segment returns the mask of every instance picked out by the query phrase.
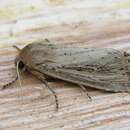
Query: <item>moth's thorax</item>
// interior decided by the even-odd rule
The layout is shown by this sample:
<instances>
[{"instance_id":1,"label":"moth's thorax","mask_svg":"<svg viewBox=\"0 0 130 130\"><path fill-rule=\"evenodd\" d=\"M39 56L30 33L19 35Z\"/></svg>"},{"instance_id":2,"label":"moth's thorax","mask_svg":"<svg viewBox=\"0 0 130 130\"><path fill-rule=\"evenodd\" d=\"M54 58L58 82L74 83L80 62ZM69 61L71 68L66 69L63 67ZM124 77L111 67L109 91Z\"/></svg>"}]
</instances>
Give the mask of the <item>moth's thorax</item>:
<instances>
[{"instance_id":1,"label":"moth's thorax","mask_svg":"<svg viewBox=\"0 0 130 130\"><path fill-rule=\"evenodd\" d=\"M46 45L39 43L35 43L37 44L30 44L26 46L22 49L20 53L15 60L15 64L16 63L19 61L24 62L22 63L28 67L32 68L33 67L37 64L42 62L43 63L46 61L50 60L48 59L53 59L55 56L54 52L52 51L52 47L45 44Z\"/></svg>"}]
</instances>

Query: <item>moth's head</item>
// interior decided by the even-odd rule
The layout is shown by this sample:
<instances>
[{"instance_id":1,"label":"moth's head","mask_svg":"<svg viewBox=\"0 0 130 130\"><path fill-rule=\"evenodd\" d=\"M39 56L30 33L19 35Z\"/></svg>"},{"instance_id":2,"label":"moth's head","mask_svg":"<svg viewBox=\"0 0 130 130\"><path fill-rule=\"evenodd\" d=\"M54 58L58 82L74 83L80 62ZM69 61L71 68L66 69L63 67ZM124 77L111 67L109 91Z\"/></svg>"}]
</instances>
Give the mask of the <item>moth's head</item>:
<instances>
[{"instance_id":1,"label":"moth's head","mask_svg":"<svg viewBox=\"0 0 130 130\"><path fill-rule=\"evenodd\" d=\"M31 69L35 67L36 67L37 64L41 63L45 63L45 62L49 60L47 59L53 59L54 55L55 55L52 51L53 49L51 48L53 47L51 44L51 46L47 44L45 44L38 42L40 43L32 43L25 46L24 48L20 49L17 48L18 51L19 49L19 53L16 59L15 60L15 64L19 70L24 70Z\"/></svg>"},{"instance_id":2,"label":"moth's head","mask_svg":"<svg viewBox=\"0 0 130 130\"><path fill-rule=\"evenodd\" d=\"M18 67L19 70L21 71L25 71L26 69L26 67L22 60L18 57L20 56L17 56L15 60L15 66Z\"/></svg>"},{"instance_id":3,"label":"moth's head","mask_svg":"<svg viewBox=\"0 0 130 130\"><path fill-rule=\"evenodd\" d=\"M17 69L18 67L18 70L23 71L27 70L26 69L25 63L23 61L21 57L21 54L22 50L16 46L14 46L18 51L19 53L17 57L15 59L15 65Z\"/></svg>"},{"instance_id":4,"label":"moth's head","mask_svg":"<svg viewBox=\"0 0 130 130\"><path fill-rule=\"evenodd\" d=\"M15 60L15 65L17 68L18 69L21 71L24 71L28 69L26 68L33 68L31 67L35 64L35 60L37 59L38 60L41 58L37 58L38 53L39 51L39 47L38 50L37 50L36 46L40 44L29 44L24 47L25 48L19 49L18 47L14 46L18 51L19 52L18 55ZM41 46L40 47L41 49ZM35 57L36 55L36 58Z\"/></svg>"}]
</instances>

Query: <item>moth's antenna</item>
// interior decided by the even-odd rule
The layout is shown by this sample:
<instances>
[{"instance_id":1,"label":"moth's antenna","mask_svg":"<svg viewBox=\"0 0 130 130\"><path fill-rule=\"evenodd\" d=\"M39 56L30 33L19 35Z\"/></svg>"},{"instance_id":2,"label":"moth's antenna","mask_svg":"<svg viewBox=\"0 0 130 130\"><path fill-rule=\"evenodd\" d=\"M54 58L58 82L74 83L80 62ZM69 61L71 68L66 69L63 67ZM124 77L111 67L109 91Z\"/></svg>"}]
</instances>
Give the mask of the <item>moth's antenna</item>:
<instances>
[{"instance_id":1,"label":"moth's antenna","mask_svg":"<svg viewBox=\"0 0 130 130\"><path fill-rule=\"evenodd\" d=\"M22 94L22 85L20 76L19 69L19 62L20 64L19 60L16 64L16 70L19 83L21 90L21 96ZM23 102L23 97L22 100Z\"/></svg>"},{"instance_id":2,"label":"moth's antenna","mask_svg":"<svg viewBox=\"0 0 130 130\"><path fill-rule=\"evenodd\" d=\"M21 51L21 49L15 45L12 46L19 51Z\"/></svg>"},{"instance_id":3,"label":"moth's antenna","mask_svg":"<svg viewBox=\"0 0 130 130\"><path fill-rule=\"evenodd\" d=\"M19 65L19 60L16 64L16 70L18 78L18 80L21 88L22 84L21 86L21 80L19 72L19 67L18 69Z\"/></svg>"},{"instance_id":4,"label":"moth's antenna","mask_svg":"<svg viewBox=\"0 0 130 130\"><path fill-rule=\"evenodd\" d=\"M17 81L17 79L20 79L20 76L17 75L19 75L18 71L17 74L16 78L12 81L2 86L2 89L5 89ZM19 51L20 51L22 50L15 45L12 46L17 49ZM18 70L18 66L16 69ZM18 62L18 64L19 64L19 63ZM20 84L21 86L21 83Z\"/></svg>"},{"instance_id":5,"label":"moth's antenna","mask_svg":"<svg viewBox=\"0 0 130 130\"><path fill-rule=\"evenodd\" d=\"M17 62L16 66L16 70L17 74L16 78L12 81L6 84L2 87L2 89L6 89L6 88L14 83L18 80L19 80L20 88L22 86L21 83L21 81L19 72L18 68L19 70L18 65L19 67L19 62Z\"/></svg>"}]
</instances>

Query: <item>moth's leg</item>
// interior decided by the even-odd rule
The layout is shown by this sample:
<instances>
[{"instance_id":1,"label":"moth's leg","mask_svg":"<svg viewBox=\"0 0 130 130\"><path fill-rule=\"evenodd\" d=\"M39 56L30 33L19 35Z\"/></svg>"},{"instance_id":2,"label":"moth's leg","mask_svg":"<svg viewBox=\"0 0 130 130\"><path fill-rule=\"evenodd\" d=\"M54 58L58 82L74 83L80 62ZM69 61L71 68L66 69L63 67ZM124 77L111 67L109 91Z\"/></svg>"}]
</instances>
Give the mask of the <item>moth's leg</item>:
<instances>
[{"instance_id":1,"label":"moth's leg","mask_svg":"<svg viewBox=\"0 0 130 130\"><path fill-rule=\"evenodd\" d=\"M6 89L7 88L11 86L9 85L11 85L17 81L18 77L17 75L16 78L12 81L8 83L3 86L2 85L2 89Z\"/></svg>"},{"instance_id":2,"label":"moth's leg","mask_svg":"<svg viewBox=\"0 0 130 130\"><path fill-rule=\"evenodd\" d=\"M85 94L86 93L88 98L91 100L93 99L91 97L88 93L86 87L82 86L84 85L79 84L79 86L84 92L85 90Z\"/></svg>"},{"instance_id":3,"label":"moth's leg","mask_svg":"<svg viewBox=\"0 0 130 130\"><path fill-rule=\"evenodd\" d=\"M48 43L50 43L50 40L47 38L45 38L45 41Z\"/></svg>"},{"instance_id":4,"label":"moth's leg","mask_svg":"<svg viewBox=\"0 0 130 130\"><path fill-rule=\"evenodd\" d=\"M49 87L48 83L47 83L46 76L44 75L43 74L41 75L41 73L38 72L38 71L35 71L35 70L30 70L30 71L35 76L37 75L37 77L40 81L43 82L45 86L46 87L51 91L55 98L55 103L56 103L56 109L58 112L59 104L58 104L58 98L55 92L53 89ZM42 86L43 87L43 86ZM44 89L44 88L43 89Z\"/></svg>"},{"instance_id":5,"label":"moth's leg","mask_svg":"<svg viewBox=\"0 0 130 130\"><path fill-rule=\"evenodd\" d=\"M58 80L58 79L50 77L51 76L44 75L46 76L44 76L46 81L49 82L54 82Z\"/></svg>"},{"instance_id":6,"label":"moth's leg","mask_svg":"<svg viewBox=\"0 0 130 130\"><path fill-rule=\"evenodd\" d=\"M57 112L59 108L58 98L55 91L51 88L49 86L46 80L42 80L42 81L49 90L51 91L55 98L56 108Z\"/></svg>"}]
</instances>

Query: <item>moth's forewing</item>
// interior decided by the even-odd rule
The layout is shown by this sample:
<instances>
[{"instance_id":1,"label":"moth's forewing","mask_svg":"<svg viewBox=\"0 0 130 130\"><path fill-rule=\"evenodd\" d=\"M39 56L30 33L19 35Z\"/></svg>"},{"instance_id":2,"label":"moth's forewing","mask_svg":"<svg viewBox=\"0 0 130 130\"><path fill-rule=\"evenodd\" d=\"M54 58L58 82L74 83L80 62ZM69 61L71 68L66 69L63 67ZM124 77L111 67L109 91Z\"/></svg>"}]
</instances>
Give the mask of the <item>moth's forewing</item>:
<instances>
[{"instance_id":1,"label":"moth's forewing","mask_svg":"<svg viewBox=\"0 0 130 130\"><path fill-rule=\"evenodd\" d=\"M88 49L89 48L71 47L66 47L54 45L47 45L39 43L40 44L33 44L29 46L27 50L26 47L23 51L27 56L30 60L32 62L28 63L23 57L24 63L25 61L29 68L30 67L30 63L33 70L39 72L40 77L42 77L44 73L45 74L49 76L67 81L74 83L92 87L109 91L130 91L130 82L128 73L129 71L128 66L130 66L130 64L128 61L127 57L124 56L124 53L113 49L98 48L94 48ZM27 55L26 53L28 50Z\"/></svg>"}]
</instances>

